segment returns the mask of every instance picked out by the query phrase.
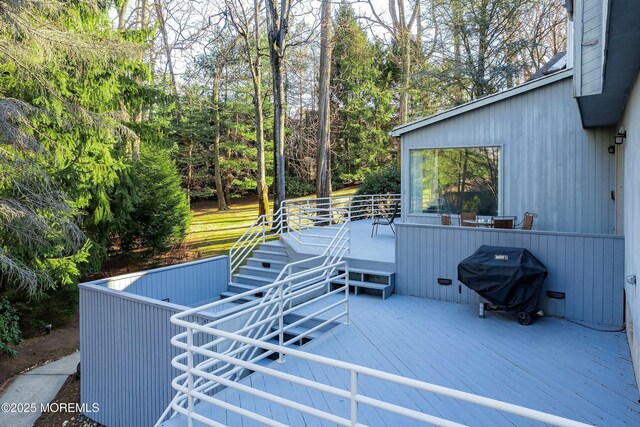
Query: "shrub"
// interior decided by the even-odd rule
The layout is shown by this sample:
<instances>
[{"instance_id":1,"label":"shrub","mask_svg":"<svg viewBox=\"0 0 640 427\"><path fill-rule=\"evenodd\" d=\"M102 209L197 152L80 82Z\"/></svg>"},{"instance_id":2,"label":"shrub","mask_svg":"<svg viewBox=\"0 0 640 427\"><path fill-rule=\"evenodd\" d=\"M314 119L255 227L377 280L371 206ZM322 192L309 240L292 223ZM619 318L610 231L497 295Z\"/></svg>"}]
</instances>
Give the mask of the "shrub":
<instances>
[{"instance_id":1,"label":"shrub","mask_svg":"<svg viewBox=\"0 0 640 427\"><path fill-rule=\"evenodd\" d=\"M316 190L315 184L312 182L308 182L303 180L298 177L294 176L287 176L285 179L285 185L286 189L287 197L300 197L314 194Z\"/></svg>"},{"instance_id":2,"label":"shrub","mask_svg":"<svg viewBox=\"0 0 640 427\"><path fill-rule=\"evenodd\" d=\"M18 323L19 318L14 308L6 298L0 296L0 353L15 357L18 353L10 346L19 344L21 341Z\"/></svg>"},{"instance_id":3,"label":"shrub","mask_svg":"<svg viewBox=\"0 0 640 427\"><path fill-rule=\"evenodd\" d=\"M401 191L401 179L400 170L397 168L393 167L372 173L366 177L356 194L358 195L381 194L399 194Z\"/></svg>"},{"instance_id":4,"label":"shrub","mask_svg":"<svg viewBox=\"0 0 640 427\"><path fill-rule=\"evenodd\" d=\"M143 149L139 160L132 165L129 173L133 186L132 190L130 220L122 221L119 232L123 247L138 245L157 251L162 251L183 239L190 221L190 211L186 195L180 186L181 179L168 151L160 149Z\"/></svg>"}]
</instances>

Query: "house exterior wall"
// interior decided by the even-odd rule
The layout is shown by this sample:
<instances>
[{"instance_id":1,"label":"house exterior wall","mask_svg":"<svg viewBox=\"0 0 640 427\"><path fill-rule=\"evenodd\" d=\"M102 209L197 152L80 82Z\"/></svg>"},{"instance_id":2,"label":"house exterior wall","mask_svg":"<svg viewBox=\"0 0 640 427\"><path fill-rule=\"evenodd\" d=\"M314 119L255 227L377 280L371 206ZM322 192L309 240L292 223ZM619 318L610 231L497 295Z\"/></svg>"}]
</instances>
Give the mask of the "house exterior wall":
<instances>
[{"instance_id":1,"label":"house exterior wall","mask_svg":"<svg viewBox=\"0 0 640 427\"><path fill-rule=\"evenodd\" d=\"M521 247L528 249L547 267L549 273L540 300L540 307L549 315L562 317L591 324L619 327L623 326L623 286L624 240L621 236L531 231L407 224L397 224L396 263L396 293L445 301L469 304L478 304L480 300L478 295L457 281L457 265L482 245ZM546 290L565 292L565 299L554 299L546 297ZM438 285L437 278L452 279L453 285Z\"/></svg>"},{"instance_id":2,"label":"house exterior wall","mask_svg":"<svg viewBox=\"0 0 640 427\"><path fill-rule=\"evenodd\" d=\"M575 53L575 64L576 76L575 81L575 96L584 96L602 93L603 81L603 70L606 40L606 24L608 8L608 1L598 0L577 0L574 17L576 41L574 45Z\"/></svg>"},{"instance_id":3,"label":"house exterior wall","mask_svg":"<svg viewBox=\"0 0 640 427\"><path fill-rule=\"evenodd\" d=\"M621 125L625 127L627 134L627 138L624 144L620 147L623 151L623 188L625 189L623 199L623 215L625 238L625 278L632 275L640 276L640 219L638 215L640 210L640 77L639 75L629 97ZM627 332L636 375L636 383L640 385L640 296L640 282L635 285L625 282L626 312L626 318Z\"/></svg>"},{"instance_id":4,"label":"house exterior wall","mask_svg":"<svg viewBox=\"0 0 640 427\"><path fill-rule=\"evenodd\" d=\"M402 135L402 221L410 223L435 224L440 221L434 214L410 214L409 206L410 182L410 150L424 148L441 148L487 146L501 146L500 215L517 215L521 220L525 211L538 213L534 228L540 230L603 234L615 234L615 203L611 198L611 191L615 189L615 156L608 153L607 148L613 142L614 128L583 129L577 104L572 95L572 80L569 75L565 78L517 95L411 131Z\"/></svg>"}]
</instances>

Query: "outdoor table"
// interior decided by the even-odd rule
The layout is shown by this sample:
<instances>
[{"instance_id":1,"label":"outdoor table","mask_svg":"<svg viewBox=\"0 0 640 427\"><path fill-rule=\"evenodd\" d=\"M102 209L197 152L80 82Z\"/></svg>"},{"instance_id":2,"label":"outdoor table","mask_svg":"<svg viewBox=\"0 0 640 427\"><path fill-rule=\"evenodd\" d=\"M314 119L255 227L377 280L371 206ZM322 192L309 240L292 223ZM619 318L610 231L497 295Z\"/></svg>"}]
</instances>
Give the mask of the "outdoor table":
<instances>
[{"instance_id":1,"label":"outdoor table","mask_svg":"<svg viewBox=\"0 0 640 427\"><path fill-rule=\"evenodd\" d=\"M480 227L485 227L490 228L494 226L494 222L492 220L488 219L484 220L483 219L479 219L477 220L466 220L465 223L474 225Z\"/></svg>"}]
</instances>

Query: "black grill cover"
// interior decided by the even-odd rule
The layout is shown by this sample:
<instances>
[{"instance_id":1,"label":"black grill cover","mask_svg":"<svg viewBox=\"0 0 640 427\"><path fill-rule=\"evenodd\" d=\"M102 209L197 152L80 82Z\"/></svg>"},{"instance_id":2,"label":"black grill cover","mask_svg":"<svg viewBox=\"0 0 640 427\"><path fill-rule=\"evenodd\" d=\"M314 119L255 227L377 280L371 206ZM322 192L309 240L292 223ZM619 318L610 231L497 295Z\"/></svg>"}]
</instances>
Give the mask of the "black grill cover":
<instances>
[{"instance_id":1,"label":"black grill cover","mask_svg":"<svg viewBox=\"0 0 640 427\"><path fill-rule=\"evenodd\" d=\"M502 310L530 313L536 311L543 284L548 274L545 266L525 248L500 247L483 245L472 255L461 262L458 266L458 280L483 297L493 305L497 306Z\"/></svg>"}]
</instances>

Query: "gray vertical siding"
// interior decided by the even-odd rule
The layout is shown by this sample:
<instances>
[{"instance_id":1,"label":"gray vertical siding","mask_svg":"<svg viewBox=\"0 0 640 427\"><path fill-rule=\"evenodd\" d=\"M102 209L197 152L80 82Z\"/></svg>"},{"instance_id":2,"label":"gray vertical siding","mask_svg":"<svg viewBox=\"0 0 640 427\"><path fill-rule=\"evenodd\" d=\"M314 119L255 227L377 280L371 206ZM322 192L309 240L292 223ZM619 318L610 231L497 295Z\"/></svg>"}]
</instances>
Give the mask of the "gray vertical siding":
<instances>
[{"instance_id":1,"label":"gray vertical siding","mask_svg":"<svg viewBox=\"0 0 640 427\"><path fill-rule=\"evenodd\" d=\"M575 86L576 90L576 96L587 96L601 93L603 88L603 61L604 57L606 25L608 1L598 0L586 0L576 2L576 8L574 18L576 24L577 42L575 46L576 54L575 58L576 70Z\"/></svg>"},{"instance_id":2,"label":"gray vertical siding","mask_svg":"<svg viewBox=\"0 0 640 427\"><path fill-rule=\"evenodd\" d=\"M565 292L566 300L549 299L543 292L541 307L547 314L584 322L612 326L623 326L624 239L619 236L578 234L513 230L500 230L477 228L448 227L414 224L398 224L396 250L396 293L460 303L473 304L480 302L478 295L457 281L457 264L483 244L498 246L521 247L528 249L545 264L549 272L544 289ZM446 287L436 283L439 277L452 279L454 284Z\"/></svg>"},{"instance_id":3,"label":"gray vertical siding","mask_svg":"<svg viewBox=\"0 0 640 427\"><path fill-rule=\"evenodd\" d=\"M216 300L228 286L228 257L217 257L204 260L80 284L81 402L89 404L96 403L100 405L100 412L84 414L109 427L149 426L155 423L175 395L170 382L179 372L171 367L171 359L179 353L170 344L171 337L183 331L170 323L170 316L205 301ZM221 329L237 330L246 319L241 318L221 324ZM196 344L208 338L197 335ZM168 297L171 302L160 301Z\"/></svg>"},{"instance_id":4,"label":"gray vertical siding","mask_svg":"<svg viewBox=\"0 0 640 427\"><path fill-rule=\"evenodd\" d=\"M228 281L228 259L225 255L191 262L99 280L91 283L112 289L159 300L169 299L170 303L189 306L194 306L218 296L227 289Z\"/></svg>"},{"instance_id":5,"label":"gray vertical siding","mask_svg":"<svg viewBox=\"0 0 640 427\"><path fill-rule=\"evenodd\" d=\"M174 393L170 385L171 381L179 372L171 367L171 360L178 352L170 345L170 338L181 331L169 323L170 316L186 308L93 285L80 285L81 387L81 402L89 404L99 403L100 412L85 414L97 422L111 427L149 426L154 424L172 399Z\"/></svg>"},{"instance_id":6,"label":"gray vertical siding","mask_svg":"<svg viewBox=\"0 0 640 427\"><path fill-rule=\"evenodd\" d=\"M517 215L520 219L525 211L540 213L534 228L541 230L601 234L615 233L615 203L611 198L610 191L615 189L615 157L606 150L612 143L615 130L608 128L583 129L577 104L572 95L572 80L569 72L566 78L497 102L431 124L404 134L402 138L402 217L404 222L429 224L440 221L434 214L410 214L408 198L410 194L410 149L491 146L501 146L500 206L502 215Z\"/></svg>"},{"instance_id":7,"label":"gray vertical siding","mask_svg":"<svg viewBox=\"0 0 640 427\"><path fill-rule=\"evenodd\" d=\"M620 147L624 162L623 195L623 207L625 242L625 276L637 276L638 284L625 283L625 292L627 307L627 331L632 357L634 364L637 384L640 388L640 215L640 164L640 76L638 76L631 92L621 124L627 130L627 141Z\"/></svg>"}]
</instances>

